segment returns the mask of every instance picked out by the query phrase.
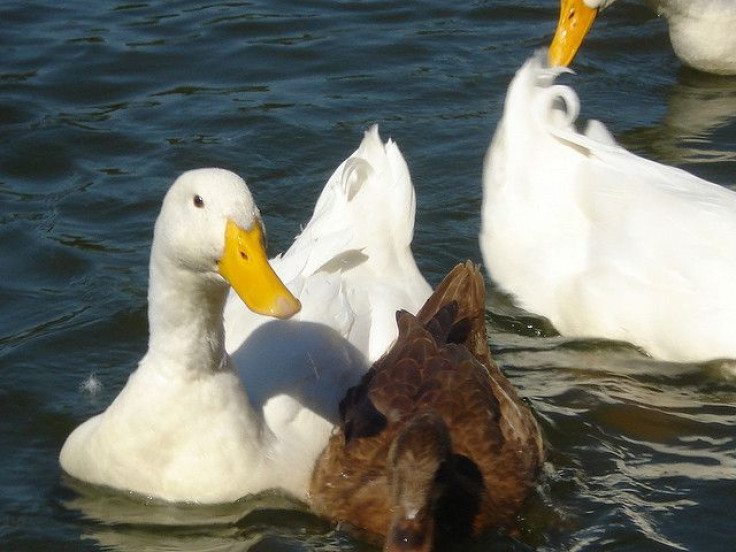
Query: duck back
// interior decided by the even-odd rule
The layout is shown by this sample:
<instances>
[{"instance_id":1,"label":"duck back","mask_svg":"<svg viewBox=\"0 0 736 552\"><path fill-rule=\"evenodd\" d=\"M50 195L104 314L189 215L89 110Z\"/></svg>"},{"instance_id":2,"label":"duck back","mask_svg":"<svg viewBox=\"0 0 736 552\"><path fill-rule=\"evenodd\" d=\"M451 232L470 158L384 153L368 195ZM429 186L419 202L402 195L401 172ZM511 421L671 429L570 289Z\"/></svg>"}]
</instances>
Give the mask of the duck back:
<instances>
[{"instance_id":1,"label":"duck back","mask_svg":"<svg viewBox=\"0 0 736 552\"><path fill-rule=\"evenodd\" d=\"M397 440L413 441L409 455L417 464L416 473L421 474L421 465L436 447L431 438L406 439L406 435L419 431L428 417L445 426L449 441L449 451L435 463L440 467L429 477L431 508L438 532L475 533L487 528L513 528L515 517L528 493L543 458L542 440L534 417L491 358L486 339L484 283L478 268L469 262L455 267L415 316L402 311L397 313L398 337L395 344L347 394L341 405L341 423L318 462L312 480L310 498L313 506L319 513L382 535L389 534L396 500L392 495L393 461ZM443 429L434 432L442 442ZM404 487L421 484L409 481Z\"/></svg>"}]
</instances>

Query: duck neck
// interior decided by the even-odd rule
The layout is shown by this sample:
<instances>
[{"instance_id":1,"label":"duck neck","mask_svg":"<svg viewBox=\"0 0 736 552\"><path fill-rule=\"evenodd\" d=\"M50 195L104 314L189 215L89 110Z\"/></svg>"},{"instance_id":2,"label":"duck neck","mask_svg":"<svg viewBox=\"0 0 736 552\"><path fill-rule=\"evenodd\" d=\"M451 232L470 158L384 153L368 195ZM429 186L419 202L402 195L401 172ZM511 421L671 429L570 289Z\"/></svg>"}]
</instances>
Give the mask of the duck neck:
<instances>
[{"instance_id":1,"label":"duck neck","mask_svg":"<svg viewBox=\"0 0 736 552\"><path fill-rule=\"evenodd\" d=\"M227 285L194 271L184 269L152 255L149 271L148 313L149 323L149 345L147 357L161 359L156 365L182 372L192 377L200 377L230 369L229 358L225 351L224 338L223 312L228 290Z\"/></svg>"}]
</instances>

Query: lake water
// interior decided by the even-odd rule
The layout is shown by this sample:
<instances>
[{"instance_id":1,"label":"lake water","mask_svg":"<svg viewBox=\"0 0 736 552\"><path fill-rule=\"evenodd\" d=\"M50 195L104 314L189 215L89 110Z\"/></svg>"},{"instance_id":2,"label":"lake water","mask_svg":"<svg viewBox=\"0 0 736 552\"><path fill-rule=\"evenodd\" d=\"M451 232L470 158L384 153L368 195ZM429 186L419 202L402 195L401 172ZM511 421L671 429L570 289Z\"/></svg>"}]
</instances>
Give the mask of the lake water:
<instances>
[{"instance_id":1,"label":"lake water","mask_svg":"<svg viewBox=\"0 0 736 552\"><path fill-rule=\"evenodd\" d=\"M482 157L500 116L507 85L521 62L550 40L557 18L557 0L498 0L459 2L218 1L115 2L30 0L0 4L0 464L0 550L240 551L245 550L361 550L373 548L273 493L215 508L168 506L76 485L62 476L56 457L70 429L110 403L145 350L147 263L153 223L164 191L181 171L199 166L224 166L246 177L266 219L272 254L285 250L308 218L321 187L335 167L356 148L366 127L375 122L398 142L410 166L417 193L416 259L433 285L460 259L481 260L478 244ZM544 481L525 515L528 528L523 540L540 550L641 551L734 549L736 538L736 384L718 377L718 366L657 364L626 344L559 338L543 319L516 310L502 294L492 291L489 301L492 348L498 361L538 414L551 450ZM665 23L639 3L623 1L602 16L575 64L579 77L570 79L583 100L583 116L602 119L624 145L650 158L679 166L724 185L736 179L736 79L716 78L683 69L669 47ZM97 394L82 389L91 374L103 385ZM497 549L496 538L479 542L478 550Z\"/></svg>"}]
</instances>

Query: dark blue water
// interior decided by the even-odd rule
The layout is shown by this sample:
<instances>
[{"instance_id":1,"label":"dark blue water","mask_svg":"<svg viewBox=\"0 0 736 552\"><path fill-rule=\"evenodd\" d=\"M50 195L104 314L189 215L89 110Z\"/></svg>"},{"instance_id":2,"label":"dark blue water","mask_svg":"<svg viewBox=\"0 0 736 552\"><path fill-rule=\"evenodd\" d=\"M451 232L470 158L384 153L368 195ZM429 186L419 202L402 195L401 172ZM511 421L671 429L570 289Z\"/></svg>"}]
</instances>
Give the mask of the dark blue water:
<instances>
[{"instance_id":1,"label":"dark blue water","mask_svg":"<svg viewBox=\"0 0 736 552\"><path fill-rule=\"evenodd\" d=\"M206 508L166 506L75 485L62 476L56 456L70 429L111 402L146 347L147 260L153 224L163 192L181 171L200 166L223 166L246 177L266 219L272 254L285 249L309 217L319 191L333 169L356 148L366 127L375 122L398 142L410 166L418 197L414 252L427 279L434 284L460 259L480 260L478 244L482 157L500 115L507 84L521 62L550 40L557 18L556 0L523 0L388 2L217 1L111 2L38 0L0 4L0 512L0 550L364 550L368 545L312 516L285 498L270 494L229 506ZM720 379L717 366L671 366L651 361L627 345L557 338L544 321L516 310L502 295L492 294L489 312L495 356L538 413L551 449L547 474L527 513L526 542L543 550L730 550L736 541L736 384ZM622 1L598 22L575 66L580 76L571 79L583 100L583 116L603 119L623 144L645 156L681 167L721 184L736 183L736 79L715 78L682 69L670 49L664 22L638 3ZM96 395L82 389L91 374L103 385ZM494 550L494 539L486 539L477 549Z\"/></svg>"}]
</instances>

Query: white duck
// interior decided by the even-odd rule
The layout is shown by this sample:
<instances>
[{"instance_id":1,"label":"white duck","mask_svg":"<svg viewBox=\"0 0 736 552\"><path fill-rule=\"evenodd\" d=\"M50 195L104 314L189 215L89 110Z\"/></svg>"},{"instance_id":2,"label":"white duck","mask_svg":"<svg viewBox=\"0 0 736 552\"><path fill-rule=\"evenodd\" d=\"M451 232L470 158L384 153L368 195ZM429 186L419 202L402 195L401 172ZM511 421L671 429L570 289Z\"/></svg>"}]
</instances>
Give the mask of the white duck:
<instances>
[{"instance_id":1,"label":"white duck","mask_svg":"<svg viewBox=\"0 0 736 552\"><path fill-rule=\"evenodd\" d=\"M225 346L238 366L200 363L196 376L175 364L149 360L150 353L108 410L77 428L61 451L63 469L78 478L167 500L206 503L226 502L277 486L301 499L305 497L314 462L325 446L337 416L338 405L348 387L356 383L368 366L367 356L379 355L395 339L395 309L417 311L431 291L417 269L409 246L413 233L414 193L406 164L393 141L383 145L375 128L367 133L359 149L333 173L319 200L313 218L285 255L271 261L304 302L300 317L272 322L247 310L233 293L227 300L225 308ZM151 330L164 350L172 333L185 334L190 325L178 314L182 329L172 330L173 323L159 324L163 329L154 332L154 310L208 310L208 323L218 330L213 343L222 338L222 309L225 295L216 297L216 308L192 308L193 300L209 300L154 275L154 258L161 249L155 236L152 254L151 291ZM194 235L191 222L181 221L175 225L185 237ZM234 199L219 192L223 206ZM189 354L181 352L182 364Z\"/></svg>"},{"instance_id":2,"label":"white duck","mask_svg":"<svg viewBox=\"0 0 736 552\"><path fill-rule=\"evenodd\" d=\"M682 62L691 67L705 72L727 75L736 75L736 0L645 0L646 4L668 21L670 40L675 52ZM561 7L559 23L549 51L549 60L552 65L567 65L571 62L599 11L613 4L617 0L561 0Z\"/></svg>"},{"instance_id":3,"label":"white duck","mask_svg":"<svg viewBox=\"0 0 736 552\"><path fill-rule=\"evenodd\" d=\"M535 56L520 69L509 87L503 115L485 159L481 243L484 260L493 281L513 295L522 307L547 317L563 335L608 338L632 342L659 359L675 361L703 361L716 358L736 358L736 193L678 169L645 160L618 146L600 121L591 121L583 135L574 126L579 110L579 99L571 88L553 83L562 68L547 69L541 55Z\"/></svg>"},{"instance_id":4,"label":"white duck","mask_svg":"<svg viewBox=\"0 0 736 552\"><path fill-rule=\"evenodd\" d=\"M272 480L265 458L269 445L262 441L257 418L252 412L233 364L224 347L223 311L229 286L233 286L248 305L259 312L285 318L299 311L299 304L269 267L262 240L261 216L244 181L235 174L219 169L201 169L182 174L166 193L155 227L149 267L149 343L147 352L119 395L104 412L86 421L71 433L60 452L62 469L77 479L175 501L216 501L235 498Z\"/></svg>"}]
</instances>

